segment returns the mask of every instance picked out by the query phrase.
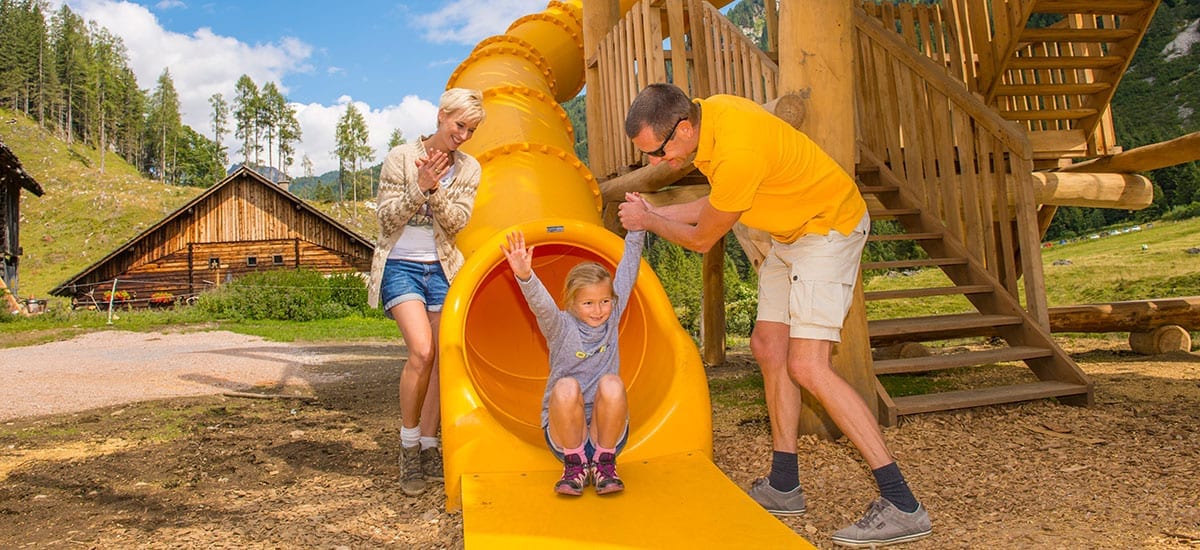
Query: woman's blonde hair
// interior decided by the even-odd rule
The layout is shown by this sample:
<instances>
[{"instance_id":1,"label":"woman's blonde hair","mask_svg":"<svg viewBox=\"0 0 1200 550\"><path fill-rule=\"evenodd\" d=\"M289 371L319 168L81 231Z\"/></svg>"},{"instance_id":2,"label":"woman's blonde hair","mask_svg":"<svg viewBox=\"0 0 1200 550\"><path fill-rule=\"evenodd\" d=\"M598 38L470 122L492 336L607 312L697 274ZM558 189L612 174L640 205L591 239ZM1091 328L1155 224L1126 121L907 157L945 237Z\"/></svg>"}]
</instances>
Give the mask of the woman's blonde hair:
<instances>
[{"instance_id":1,"label":"woman's blonde hair","mask_svg":"<svg viewBox=\"0 0 1200 550\"><path fill-rule=\"evenodd\" d=\"M443 93L440 99L439 111L449 114L459 111L463 111L463 118L469 123L480 123L484 120L486 113L482 106L483 94L479 90L460 88L450 88Z\"/></svg>"},{"instance_id":2,"label":"woman's blonde hair","mask_svg":"<svg viewBox=\"0 0 1200 550\"><path fill-rule=\"evenodd\" d=\"M612 275L606 268L597 262L586 261L578 264L571 269L567 275L563 291L564 307L570 309L578 292L583 288L606 281L611 281Z\"/></svg>"}]
</instances>

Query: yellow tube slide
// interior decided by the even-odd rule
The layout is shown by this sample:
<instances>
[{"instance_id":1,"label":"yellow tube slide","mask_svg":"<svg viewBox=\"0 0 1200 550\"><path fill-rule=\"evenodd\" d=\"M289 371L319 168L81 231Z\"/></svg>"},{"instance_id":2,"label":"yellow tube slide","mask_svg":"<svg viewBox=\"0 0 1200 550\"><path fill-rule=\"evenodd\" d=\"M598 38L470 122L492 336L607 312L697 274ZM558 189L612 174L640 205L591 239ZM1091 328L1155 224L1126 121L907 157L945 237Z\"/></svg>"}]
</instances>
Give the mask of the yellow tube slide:
<instances>
[{"instance_id":1,"label":"yellow tube slide","mask_svg":"<svg viewBox=\"0 0 1200 550\"><path fill-rule=\"evenodd\" d=\"M507 231L522 229L534 250L535 270L552 294L559 295L568 270L582 260L592 260L616 268L624 242L601 225L599 190L595 179L574 153L572 127L559 102L575 97L583 85L582 11L579 0L552 3L542 12L517 19L505 34L484 40L453 73L447 86L483 89L487 118L463 149L480 160L483 174L472 219L457 239L468 260L454 281L442 315L440 360L447 509L456 510L462 505L462 477L488 473L561 472L561 466L548 451L540 427L541 404L548 368L546 345L499 248ZM699 453L711 461L711 415L706 378L696 347L680 325L655 273L643 262L621 329L621 371L630 399L631 432L622 461L633 461L684 452ZM546 474L545 491L549 493L558 473Z\"/></svg>"},{"instance_id":2,"label":"yellow tube slide","mask_svg":"<svg viewBox=\"0 0 1200 550\"><path fill-rule=\"evenodd\" d=\"M458 243L468 258L450 288L441 319L440 350L442 424L447 510L462 510L466 548L517 548L524 550L578 546L593 548L694 548L699 543L727 547L766 548L813 548L739 489L712 463L712 423L707 381L695 344L681 327L657 277L644 261L621 323L620 372L629 393L630 434L619 468L630 489L614 495L565 497L551 491L563 468L547 449L540 426L541 403L548 371L547 348L499 247L510 230L521 229L534 250L534 268L552 294L560 294L567 272L580 261L593 260L614 269L624 249L623 240L601 226L599 189L591 173L574 154L572 128L559 103L575 96L584 85L581 1L551 2L544 12L517 19L504 35L483 40L451 76L448 86L482 89L488 117L463 149L481 161L482 178L470 224L460 233Z\"/></svg>"}]
</instances>

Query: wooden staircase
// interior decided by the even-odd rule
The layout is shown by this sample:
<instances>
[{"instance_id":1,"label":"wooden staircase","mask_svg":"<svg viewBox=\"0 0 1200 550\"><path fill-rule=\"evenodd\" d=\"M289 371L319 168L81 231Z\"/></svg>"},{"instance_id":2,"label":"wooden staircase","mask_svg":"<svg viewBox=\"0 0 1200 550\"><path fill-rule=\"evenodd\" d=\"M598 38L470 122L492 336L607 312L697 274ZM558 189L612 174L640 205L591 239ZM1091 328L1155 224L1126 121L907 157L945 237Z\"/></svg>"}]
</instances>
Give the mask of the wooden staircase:
<instances>
[{"instance_id":1,"label":"wooden staircase","mask_svg":"<svg viewBox=\"0 0 1200 550\"><path fill-rule=\"evenodd\" d=\"M861 82L896 82L896 87L862 85L858 96L859 141L857 176L873 220L895 220L898 234L871 234L869 242L908 241L924 254L916 259L864 262L863 270L900 272L914 269L927 272L920 287L866 292L870 341L876 352L897 344L920 343L934 353L924 357L882 356L873 361L875 375L911 374L1003 364L1023 365L1029 372L1005 377L1002 384L895 398L878 384L881 423L891 424L903 415L1054 397L1071 404L1091 404L1093 383L1050 336L1040 253L1040 231L1032 188L1033 152L1026 134L946 73L945 67L910 46L877 19L860 10L855 22L859 37ZM903 311L929 312L915 317L887 317L887 301L904 301Z\"/></svg>"},{"instance_id":2,"label":"wooden staircase","mask_svg":"<svg viewBox=\"0 0 1200 550\"><path fill-rule=\"evenodd\" d=\"M962 243L957 241L938 218L928 214L900 188L897 177L888 168L877 166L878 158L867 152L858 174L860 190L873 206L870 213L873 220L896 220L903 233L869 236L869 241L914 241L928 256L922 259L864 262L862 270L889 271L936 268L945 274L946 281L919 288L864 292L868 303L892 300L916 301L940 297L957 297L957 303L968 311L868 320L871 345L878 350L896 344L922 342L935 352L926 356L877 358L874 362L875 375L910 374L1015 363L1029 367L1033 379L1003 385L899 397L890 396L880 384L878 388L882 424L891 425L904 415L1056 397L1067 403L1083 405L1092 403L1092 382L1054 341L1049 333L1015 301L1001 283L978 265ZM935 306L907 308L935 312Z\"/></svg>"},{"instance_id":3,"label":"wooden staircase","mask_svg":"<svg viewBox=\"0 0 1200 550\"><path fill-rule=\"evenodd\" d=\"M1001 2L993 3L994 25L1008 24L1010 28L997 30L993 38L997 54L995 70L989 75L981 75L981 90L987 103L994 106L1005 119L1019 123L1029 132L1037 158L1048 159L1098 154L1097 149L1113 149L1109 103L1148 26L1160 0L1022 0L1005 2L1007 10L995 11ZM1057 18L1055 23L1038 28L1030 26L1033 16Z\"/></svg>"}]
</instances>

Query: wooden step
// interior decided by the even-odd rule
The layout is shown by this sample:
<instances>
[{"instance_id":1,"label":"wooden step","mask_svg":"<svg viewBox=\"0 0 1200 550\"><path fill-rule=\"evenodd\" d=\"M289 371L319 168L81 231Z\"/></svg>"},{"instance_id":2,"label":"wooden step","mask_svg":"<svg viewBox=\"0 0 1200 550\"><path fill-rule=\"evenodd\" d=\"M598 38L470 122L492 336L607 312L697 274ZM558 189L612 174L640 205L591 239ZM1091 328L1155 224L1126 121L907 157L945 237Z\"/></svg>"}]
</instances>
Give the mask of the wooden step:
<instances>
[{"instance_id":1,"label":"wooden step","mask_svg":"<svg viewBox=\"0 0 1200 550\"><path fill-rule=\"evenodd\" d=\"M861 185L858 187L861 194L866 195L877 195L889 193L894 193L899 191L899 187L894 185L877 185L871 186L865 185Z\"/></svg>"},{"instance_id":2,"label":"wooden step","mask_svg":"<svg viewBox=\"0 0 1200 550\"><path fill-rule=\"evenodd\" d=\"M1016 57L1010 60L1007 65L1007 69L1025 70L1082 69L1100 69L1124 65L1126 58L1119 56L1087 56L1065 57L1052 57L1041 56L1037 57Z\"/></svg>"},{"instance_id":3,"label":"wooden step","mask_svg":"<svg viewBox=\"0 0 1200 550\"><path fill-rule=\"evenodd\" d=\"M1085 118L1096 115L1098 110L1090 108L1075 108L1073 109L1045 109L1023 110L1000 110L999 113L1002 117L1008 120L1018 120L1022 121L1035 120L1076 120Z\"/></svg>"},{"instance_id":4,"label":"wooden step","mask_svg":"<svg viewBox=\"0 0 1200 550\"><path fill-rule=\"evenodd\" d=\"M893 397L898 415L905 415L950 410L1065 396L1084 395L1088 393L1090 387L1085 384L1077 384L1055 381L1042 381L1033 383L911 396Z\"/></svg>"},{"instance_id":5,"label":"wooden step","mask_svg":"<svg viewBox=\"0 0 1200 550\"><path fill-rule=\"evenodd\" d=\"M957 286L936 287L864 292L864 300L869 301L915 298L937 296L976 294L989 293L995 290L991 285L955 285Z\"/></svg>"},{"instance_id":6,"label":"wooden step","mask_svg":"<svg viewBox=\"0 0 1200 550\"><path fill-rule=\"evenodd\" d=\"M1134 29L1070 28L1029 28L1021 30L1020 42L1057 42L1080 43L1113 43L1137 36L1138 32Z\"/></svg>"},{"instance_id":7,"label":"wooden step","mask_svg":"<svg viewBox=\"0 0 1200 550\"><path fill-rule=\"evenodd\" d=\"M1150 8L1156 3L1152 0L1039 0L1034 2L1033 13L1080 14L1094 14L1127 15L1134 14Z\"/></svg>"},{"instance_id":8,"label":"wooden step","mask_svg":"<svg viewBox=\"0 0 1200 550\"><path fill-rule=\"evenodd\" d=\"M887 208L883 209L868 210L871 220L876 220L891 219L902 216L920 215L922 211L918 208Z\"/></svg>"},{"instance_id":9,"label":"wooden step","mask_svg":"<svg viewBox=\"0 0 1200 550\"><path fill-rule=\"evenodd\" d=\"M1044 96L1067 95L1088 95L1105 91L1112 87L1110 82L1092 82L1090 83L1067 83L1045 84L1001 85L997 86L996 91L997 96Z\"/></svg>"},{"instance_id":10,"label":"wooden step","mask_svg":"<svg viewBox=\"0 0 1200 550\"><path fill-rule=\"evenodd\" d=\"M931 240L941 239L944 233L936 232L930 232L928 233L914 233L892 234L872 234L868 235L868 241L874 242L885 241Z\"/></svg>"},{"instance_id":11,"label":"wooden step","mask_svg":"<svg viewBox=\"0 0 1200 550\"><path fill-rule=\"evenodd\" d=\"M868 330L873 346L877 339L883 340L900 338L906 341L925 341L952 338L966 335L989 334L996 327L1022 324L1022 317L1013 315L969 313L904 318L868 320Z\"/></svg>"},{"instance_id":12,"label":"wooden step","mask_svg":"<svg viewBox=\"0 0 1200 550\"><path fill-rule=\"evenodd\" d=\"M872 269L885 270L930 267L939 267L955 265L963 265L967 264L967 259L962 257L947 257L945 258L929 258L910 260L896 260L886 261L866 262L861 265L861 269Z\"/></svg>"},{"instance_id":13,"label":"wooden step","mask_svg":"<svg viewBox=\"0 0 1200 550\"><path fill-rule=\"evenodd\" d=\"M1037 358L1048 357L1053 354L1050 349L1027 346L1014 346L1010 347L919 357L877 360L872 363L876 375L922 372L972 366L978 366Z\"/></svg>"}]
</instances>

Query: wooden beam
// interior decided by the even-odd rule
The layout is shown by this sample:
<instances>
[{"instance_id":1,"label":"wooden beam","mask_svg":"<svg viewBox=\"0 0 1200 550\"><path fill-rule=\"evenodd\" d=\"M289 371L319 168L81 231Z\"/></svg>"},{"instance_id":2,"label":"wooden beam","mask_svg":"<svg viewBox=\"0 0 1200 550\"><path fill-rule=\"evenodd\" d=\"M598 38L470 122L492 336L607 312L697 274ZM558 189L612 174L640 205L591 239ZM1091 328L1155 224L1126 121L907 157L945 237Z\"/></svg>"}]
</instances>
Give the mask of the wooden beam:
<instances>
[{"instance_id":1,"label":"wooden beam","mask_svg":"<svg viewBox=\"0 0 1200 550\"><path fill-rule=\"evenodd\" d=\"M1153 186L1150 180L1144 176L1133 174L1099 173L1047 172L1033 172L1032 177L1033 189L1036 202L1041 205L1090 207L1132 210L1139 210L1147 207L1153 202Z\"/></svg>"},{"instance_id":2,"label":"wooden beam","mask_svg":"<svg viewBox=\"0 0 1200 550\"><path fill-rule=\"evenodd\" d=\"M694 172L694 166L689 162L676 169L665 163L659 163L654 165L648 164L630 172L607 180L599 184L603 202L623 201L625 192L653 193L676 182ZM805 119L808 110L806 100L798 94L784 94L772 101L765 103L763 107L794 127L799 128Z\"/></svg>"},{"instance_id":3,"label":"wooden beam","mask_svg":"<svg viewBox=\"0 0 1200 550\"><path fill-rule=\"evenodd\" d=\"M854 174L856 156L854 66L854 3L841 0L814 0L805 2L782 2L780 6L779 57L780 93L797 93L808 100L807 109L815 116L807 117L799 127L849 174ZM865 305L860 274L851 308L843 325L840 343L833 347L833 368L861 397L873 416L879 418L879 404L870 350ZM800 421L800 431L830 438L839 437L841 432L811 395L805 394Z\"/></svg>"},{"instance_id":4,"label":"wooden beam","mask_svg":"<svg viewBox=\"0 0 1200 550\"><path fill-rule=\"evenodd\" d=\"M1049 308L1051 332L1077 332L1090 333L1123 332L1148 332L1163 326L1177 325L1189 330L1200 330L1200 296L1154 299L1108 303L1061 306Z\"/></svg>"},{"instance_id":5,"label":"wooden beam","mask_svg":"<svg viewBox=\"0 0 1200 550\"><path fill-rule=\"evenodd\" d=\"M583 31L585 66L585 81L594 85L588 90L597 90L602 80L598 65L592 61L598 56L598 46L619 19L621 11L617 0L589 0L583 3ZM590 94L585 106L587 134L593 140L590 145L588 156L589 166L595 167L602 166L605 148L599 139L603 134L603 107L600 93Z\"/></svg>"},{"instance_id":6,"label":"wooden beam","mask_svg":"<svg viewBox=\"0 0 1200 550\"><path fill-rule=\"evenodd\" d=\"M1059 169L1058 172L1114 172L1119 173L1142 172L1200 160L1200 132L1195 132L1178 138L1136 148L1119 153L1073 164Z\"/></svg>"}]
</instances>

